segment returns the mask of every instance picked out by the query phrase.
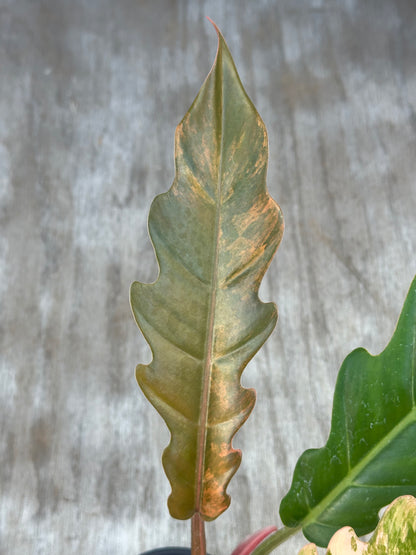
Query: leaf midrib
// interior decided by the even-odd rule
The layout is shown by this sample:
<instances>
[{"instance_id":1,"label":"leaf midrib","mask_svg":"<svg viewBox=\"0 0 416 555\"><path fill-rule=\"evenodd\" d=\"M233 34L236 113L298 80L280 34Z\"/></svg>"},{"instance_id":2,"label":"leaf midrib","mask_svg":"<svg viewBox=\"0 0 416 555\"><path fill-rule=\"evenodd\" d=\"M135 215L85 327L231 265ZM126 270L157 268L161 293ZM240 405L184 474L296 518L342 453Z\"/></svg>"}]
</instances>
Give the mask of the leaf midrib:
<instances>
[{"instance_id":1,"label":"leaf midrib","mask_svg":"<svg viewBox=\"0 0 416 555\"><path fill-rule=\"evenodd\" d=\"M368 452L366 456L361 459L353 468L326 497L315 506L301 522L299 525L302 529L310 525L318 522L318 518L325 510L329 506L345 491L350 487L366 487L365 484L354 483L355 479L387 446L391 441L410 425L416 421L416 408L414 405L407 416L392 428L389 433Z\"/></svg>"},{"instance_id":2,"label":"leaf midrib","mask_svg":"<svg viewBox=\"0 0 416 555\"><path fill-rule=\"evenodd\" d=\"M214 332L215 312L218 282L219 245L221 222L222 174L224 139L224 117L223 94L222 63L222 57L221 42L219 38L217 54L218 59L214 63L214 67L220 72L220 76L215 76L215 81L219 78L221 83L220 94L220 101L221 117L217 119L220 124L220 143L218 164L217 193L215 201L216 207L213 258L211 281L211 286L210 305L207 320L207 336L205 352L205 363L203 369L203 386L201 396L201 406L199 423L197 453L196 476L196 512L201 514L204 490L203 486L205 466L206 443L208 424L208 415L212 369L214 341ZM216 94L216 82L214 82L214 94Z\"/></svg>"}]
</instances>

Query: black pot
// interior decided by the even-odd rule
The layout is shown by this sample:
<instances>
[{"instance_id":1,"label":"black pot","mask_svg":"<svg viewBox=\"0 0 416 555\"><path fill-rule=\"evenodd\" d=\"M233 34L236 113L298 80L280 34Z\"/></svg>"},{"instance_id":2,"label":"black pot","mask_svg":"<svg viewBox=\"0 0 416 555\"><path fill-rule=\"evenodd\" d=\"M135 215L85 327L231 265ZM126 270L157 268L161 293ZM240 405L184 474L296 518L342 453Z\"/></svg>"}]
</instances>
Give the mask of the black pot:
<instances>
[{"instance_id":1,"label":"black pot","mask_svg":"<svg viewBox=\"0 0 416 555\"><path fill-rule=\"evenodd\" d=\"M191 551L191 549L190 548L178 547L161 547L163 548L158 548L151 550L147 551L141 555L190 555Z\"/></svg>"}]
</instances>

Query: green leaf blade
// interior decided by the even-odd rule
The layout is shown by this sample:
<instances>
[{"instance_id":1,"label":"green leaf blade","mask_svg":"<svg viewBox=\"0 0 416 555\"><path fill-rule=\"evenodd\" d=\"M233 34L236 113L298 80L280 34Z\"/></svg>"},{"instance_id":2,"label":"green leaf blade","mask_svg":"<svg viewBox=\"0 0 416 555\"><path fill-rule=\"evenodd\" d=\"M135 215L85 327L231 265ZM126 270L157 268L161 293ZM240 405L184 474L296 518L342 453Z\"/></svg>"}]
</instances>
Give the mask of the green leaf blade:
<instances>
[{"instance_id":1,"label":"green leaf blade","mask_svg":"<svg viewBox=\"0 0 416 555\"><path fill-rule=\"evenodd\" d=\"M172 516L182 519L190 518L197 512L206 520L212 520L227 508L230 501L225 489L241 461L241 453L232 447L232 438L251 412L255 401L255 391L241 387L240 378L245 366L268 337L276 323L277 313L274 303L262 303L257 296L260 282L281 239L283 222L279 207L268 195L265 184L267 161L267 134L263 123L243 88L223 37L218 32L219 40L217 55L212 69L190 109L177 128L175 138L175 156L176 176L171 189L154 200L149 215L149 233L154 246L160 270L158 278L154 284L133 283L131 290L131 304L135 318L151 348L154 360L149 364L137 366L136 377L142 390L164 419L171 433L171 440L163 455L163 464L172 488L168 504Z\"/></svg>"},{"instance_id":2,"label":"green leaf blade","mask_svg":"<svg viewBox=\"0 0 416 555\"><path fill-rule=\"evenodd\" d=\"M306 538L322 546L326 545L331 537L341 526L352 526L360 536L374 529L378 521L378 511L399 495L416 494L416 409L415 401L416 345L416 277L411 286L394 334L389 344L381 354L373 356L363 349L354 350L345 360L340 370L335 392L331 430L326 447L306 451L300 458L295 470L291 489L281 503L280 512L283 521L288 527L302 526Z\"/></svg>"}]
</instances>

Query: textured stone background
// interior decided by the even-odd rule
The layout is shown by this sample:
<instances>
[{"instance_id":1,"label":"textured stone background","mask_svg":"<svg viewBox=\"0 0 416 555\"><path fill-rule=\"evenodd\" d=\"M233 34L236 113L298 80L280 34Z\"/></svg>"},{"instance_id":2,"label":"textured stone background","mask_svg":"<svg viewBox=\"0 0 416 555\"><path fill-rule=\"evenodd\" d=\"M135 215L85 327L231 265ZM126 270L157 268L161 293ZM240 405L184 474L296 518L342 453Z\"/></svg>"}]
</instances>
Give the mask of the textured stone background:
<instances>
[{"instance_id":1,"label":"textured stone background","mask_svg":"<svg viewBox=\"0 0 416 555\"><path fill-rule=\"evenodd\" d=\"M208 15L222 28L245 86L268 127L270 141L269 190L282 207L287 225L283 242L262 287L262 298L277 301L280 313L278 328L244 373L244 384L257 387L258 405L234 443L243 450L243 464L230 486L232 507L207 529L210 554L227 555L248 532L278 522L278 502L289 487L295 461L305 448L321 446L327 438L333 389L339 366L346 354L359 345L379 353L390 337L416 267L416 3L412 0L205 0L0 0L0 553L6 555L132 555L160 545L188 545L190 524L171 520L165 504L170 490L159 460L169 437L160 418L140 393L134 378L135 363L150 361L150 351L133 323L127 297L132 280L153 281L157 270L145 223L153 195L166 190L173 180L173 130L190 105L214 59L217 36L203 16ZM293 555L303 542L300 536L278 552Z\"/></svg>"}]
</instances>

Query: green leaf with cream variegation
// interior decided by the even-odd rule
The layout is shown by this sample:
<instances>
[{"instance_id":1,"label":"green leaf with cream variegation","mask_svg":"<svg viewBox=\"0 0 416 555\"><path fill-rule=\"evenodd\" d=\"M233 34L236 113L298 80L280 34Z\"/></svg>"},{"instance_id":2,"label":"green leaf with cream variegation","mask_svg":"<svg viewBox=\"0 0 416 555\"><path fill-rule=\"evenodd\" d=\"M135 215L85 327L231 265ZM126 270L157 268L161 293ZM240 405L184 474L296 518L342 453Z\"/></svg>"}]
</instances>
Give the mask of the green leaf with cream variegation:
<instances>
[{"instance_id":1,"label":"green leaf with cream variegation","mask_svg":"<svg viewBox=\"0 0 416 555\"><path fill-rule=\"evenodd\" d=\"M185 520L197 513L205 520L213 520L228 507L227 485L240 464L241 453L232 447L232 438L252 410L255 400L255 390L243 388L240 383L241 373L274 328L277 316L275 304L260 302L258 292L261 280L281 239L283 224L280 209L267 193L265 180L268 154L268 144L265 126L243 88L226 43L218 30L218 48L214 65L191 107L177 128L175 139L175 178L171 189L153 200L149 217L149 232L155 249L160 271L157 281L152 284L133 283L131 290L131 303L135 319L151 347L153 359L150 364L137 366L136 376L142 390L164 419L171 433L171 440L163 455L163 464L172 488L168 504L172 516Z\"/></svg>"},{"instance_id":2,"label":"green leaf with cream variegation","mask_svg":"<svg viewBox=\"0 0 416 555\"><path fill-rule=\"evenodd\" d=\"M416 498L410 495L406 495L398 498L387 508L368 544L367 555L393 555L416 554Z\"/></svg>"},{"instance_id":3,"label":"green leaf with cream variegation","mask_svg":"<svg viewBox=\"0 0 416 555\"><path fill-rule=\"evenodd\" d=\"M397 498L386 510L375 531L368 543L360 540L351 527L344 527L336 532L329 543L325 555L411 555L416 553L416 499L409 495ZM318 555L316 544L309 544L299 551L298 555Z\"/></svg>"},{"instance_id":4,"label":"green leaf with cream variegation","mask_svg":"<svg viewBox=\"0 0 416 555\"><path fill-rule=\"evenodd\" d=\"M310 543L306 545L298 552L298 555L319 555L318 552L317 546L315 545L316 544Z\"/></svg>"},{"instance_id":5,"label":"green leaf with cream variegation","mask_svg":"<svg viewBox=\"0 0 416 555\"><path fill-rule=\"evenodd\" d=\"M368 533L376 527L378 520L378 511L399 495L416 494L416 277L409 291L393 337L384 351L377 356L373 356L363 349L357 349L348 356L341 367L336 386L330 435L327 443L323 448L307 450L300 458L296 466L291 489L281 503L280 512L282 520L287 527L301 528L308 539L322 546L327 545L332 535L342 526L352 526L359 536ZM274 541L271 535L270 544Z\"/></svg>"}]
</instances>

